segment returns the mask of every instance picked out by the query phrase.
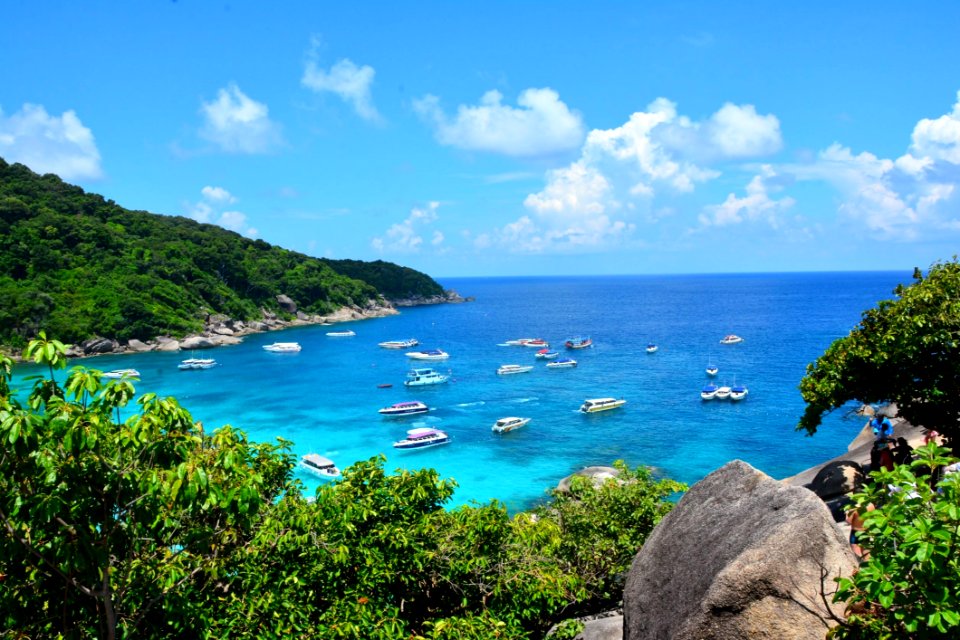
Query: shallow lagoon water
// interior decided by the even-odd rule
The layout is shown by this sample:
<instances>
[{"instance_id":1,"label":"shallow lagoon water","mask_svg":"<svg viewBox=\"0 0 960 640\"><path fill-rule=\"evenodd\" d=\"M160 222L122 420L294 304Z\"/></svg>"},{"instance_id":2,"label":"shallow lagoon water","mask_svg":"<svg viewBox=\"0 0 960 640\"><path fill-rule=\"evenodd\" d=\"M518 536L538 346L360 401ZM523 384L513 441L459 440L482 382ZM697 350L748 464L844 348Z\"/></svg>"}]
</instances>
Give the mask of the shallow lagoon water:
<instances>
[{"instance_id":1,"label":"shallow lagoon water","mask_svg":"<svg viewBox=\"0 0 960 640\"><path fill-rule=\"evenodd\" d=\"M337 325L336 330L353 329L355 338L328 338L330 327L314 326L248 336L242 345L202 352L221 364L210 370L180 372L176 365L189 354L154 353L86 359L72 362L105 370L133 367L142 373L137 390L175 396L207 429L230 423L261 442L280 437L291 440L298 455L316 451L343 466L385 453L387 469L432 467L459 484L451 505L497 499L518 510L542 499L561 477L585 466L609 464L615 459L653 467L662 474L691 484L731 459L739 458L775 477L785 477L843 452L864 421L835 411L814 438L794 431L804 406L797 387L808 363L857 324L863 311L890 297L896 284L910 282L908 272L729 275L441 279L441 284L477 298L472 303L405 308L399 316ZM507 339L540 336L580 364L576 369L548 370L532 348L497 346ZM745 384L750 393L742 403L699 400L708 362L718 365L717 384ZM453 437L450 445L400 452L390 445L416 426L441 427ZM443 348L451 359L434 364L409 360L402 350L379 349L377 342L417 337L421 348ZM448 384L408 389L402 383L407 369L430 365L452 376ZM383 406L416 398L432 407L430 414L389 420L376 413ZM585 398L625 397L625 408L585 416L576 411ZM490 426L499 418L513 415L533 418L524 428L500 436ZM261 347L275 341L298 341L304 349L296 354L267 353ZM561 341L580 334L592 336L595 347L566 353ZM508 364L536 364L530 373L497 376L496 368ZM15 388L25 389L22 376L37 372L33 366L15 368ZM732 332L745 338L740 345L719 345L719 339ZM654 354L644 352L648 341L660 346ZM297 474L310 489L317 481Z\"/></svg>"}]
</instances>

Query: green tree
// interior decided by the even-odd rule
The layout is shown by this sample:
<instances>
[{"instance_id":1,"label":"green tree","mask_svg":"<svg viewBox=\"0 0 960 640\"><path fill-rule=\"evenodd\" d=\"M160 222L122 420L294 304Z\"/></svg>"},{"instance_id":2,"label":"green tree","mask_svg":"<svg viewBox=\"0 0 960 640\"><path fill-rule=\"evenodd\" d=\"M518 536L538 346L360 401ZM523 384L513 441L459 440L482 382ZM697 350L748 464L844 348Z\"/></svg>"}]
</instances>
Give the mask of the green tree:
<instances>
[{"instance_id":1,"label":"green tree","mask_svg":"<svg viewBox=\"0 0 960 640\"><path fill-rule=\"evenodd\" d=\"M26 409L7 396L0 397L0 552L0 627L31 637L76 636L104 638L166 636L173 629L190 630L208 614L196 606L224 572L230 557L252 537L260 512L287 484L292 464L282 446L251 445L241 433L226 427L207 437L175 401L148 394L139 399L140 411L123 422L115 421L116 411L132 397L132 384L122 379L102 386L99 375L77 369L66 380L67 395L44 395L41 383L36 386Z\"/></svg>"},{"instance_id":2,"label":"green tree","mask_svg":"<svg viewBox=\"0 0 960 640\"><path fill-rule=\"evenodd\" d=\"M869 555L853 576L840 579L835 601L848 601L851 615L832 631L832 638L863 640L897 638L960 638L960 473L950 473L934 487L930 477L938 477L941 469L958 460L944 456L948 451L931 444L917 450L918 458L910 465L900 465L892 471L881 470L872 474L873 482L852 498L864 521L864 530L858 534L858 542Z\"/></svg>"},{"instance_id":3,"label":"green tree","mask_svg":"<svg viewBox=\"0 0 960 640\"><path fill-rule=\"evenodd\" d=\"M895 291L897 299L881 301L878 306L865 312L859 325L846 337L836 340L821 357L809 366L799 386L807 406L798 427L812 434L816 432L824 415L852 401L863 403L896 402L900 415L913 424L935 429L957 444L960 434L960 265L955 257L952 261L934 264L925 277L918 269L910 286L898 286Z\"/></svg>"}]
</instances>

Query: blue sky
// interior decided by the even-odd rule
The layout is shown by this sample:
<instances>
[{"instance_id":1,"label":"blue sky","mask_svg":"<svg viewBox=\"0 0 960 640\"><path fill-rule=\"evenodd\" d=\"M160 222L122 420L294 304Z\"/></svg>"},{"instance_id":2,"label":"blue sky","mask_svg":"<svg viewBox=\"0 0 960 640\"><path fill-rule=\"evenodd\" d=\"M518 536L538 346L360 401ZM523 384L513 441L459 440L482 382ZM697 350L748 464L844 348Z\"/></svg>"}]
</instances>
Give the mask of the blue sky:
<instances>
[{"instance_id":1,"label":"blue sky","mask_svg":"<svg viewBox=\"0 0 960 640\"><path fill-rule=\"evenodd\" d=\"M437 276L911 269L954 256L960 242L960 3L834 2L783 3L647 2L377 2L23 2L6 5L0 27L0 156L61 177L133 209L194 217L310 255L398 262Z\"/></svg>"}]
</instances>

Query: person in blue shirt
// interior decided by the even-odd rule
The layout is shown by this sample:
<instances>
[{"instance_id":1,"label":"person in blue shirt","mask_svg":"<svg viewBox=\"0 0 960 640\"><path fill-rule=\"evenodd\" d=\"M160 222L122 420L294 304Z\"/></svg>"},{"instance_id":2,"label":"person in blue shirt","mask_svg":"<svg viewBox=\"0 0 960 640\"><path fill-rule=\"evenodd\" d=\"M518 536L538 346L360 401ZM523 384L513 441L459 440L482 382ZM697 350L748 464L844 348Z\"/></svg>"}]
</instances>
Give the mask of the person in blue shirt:
<instances>
[{"instance_id":1,"label":"person in blue shirt","mask_svg":"<svg viewBox=\"0 0 960 640\"><path fill-rule=\"evenodd\" d=\"M885 416L878 413L872 418L868 424L871 426L873 433L878 440L892 438L893 434L893 427L891 421Z\"/></svg>"}]
</instances>

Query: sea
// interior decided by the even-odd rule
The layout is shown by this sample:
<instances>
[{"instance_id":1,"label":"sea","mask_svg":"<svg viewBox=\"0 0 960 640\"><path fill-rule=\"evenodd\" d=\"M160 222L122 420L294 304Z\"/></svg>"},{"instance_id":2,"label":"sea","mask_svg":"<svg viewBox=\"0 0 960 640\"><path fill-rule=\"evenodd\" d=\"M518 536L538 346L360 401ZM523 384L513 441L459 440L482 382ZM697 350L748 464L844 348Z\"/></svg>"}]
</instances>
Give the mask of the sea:
<instances>
[{"instance_id":1,"label":"sea","mask_svg":"<svg viewBox=\"0 0 960 640\"><path fill-rule=\"evenodd\" d=\"M384 454L387 470L433 468L458 484L450 507L498 500L514 512L542 502L562 478L585 467L623 462L651 467L657 475L692 484L729 461L739 458L775 478L784 478L843 453L865 423L849 406L831 413L813 437L795 429L805 407L797 387L809 364L858 324L862 314L912 278L904 272L461 278L438 279L473 302L402 308L400 315L328 326L309 326L247 336L243 344L195 353L152 353L79 359L70 363L105 370L135 367L141 374L136 391L176 397L207 430L230 423L256 441L291 440L295 454L320 453L343 467ZM437 427L452 436L449 445L400 452L391 446L415 427ZM501 345L517 338L543 338L564 357L576 358L577 368L548 370L532 348ZM442 349L451 355L447 361L427 363L407 359L403 351L380 349L378 342L418 338L421 349ZM408 369L430 365L451 377L447 384L409 388L402 385ZM749 388L743 401L700 400L701 387L710 382ZM428 414L398 419L379 416L380 407L417 399L432 407ZM577 411L586 398L623 397L624 407L588 416ZM509 416L530 417L527 426L501 436L490 429L497 419ZM209 370L179 371L178 362L190 356L215 358L220 365ZM23 377L40 372L35 365L17 365L13 385L23 393L30 385ZM269 353L261 347L276 341L299 341L300 353ZM573 336L591 337L593 348L567 352L562 343ZM500 376L495 371L502 364L535 365L529 373ZM298 470L297 475L311 495L319 481ZM743 337L738 345L719 344L727 333ZM354 330L355 337L328 337L327 331ZM720 368L714 379L704 373L709 363ZM655 353L645 352L649 342L659 346Z\"/></svg>"}]
</instances>

